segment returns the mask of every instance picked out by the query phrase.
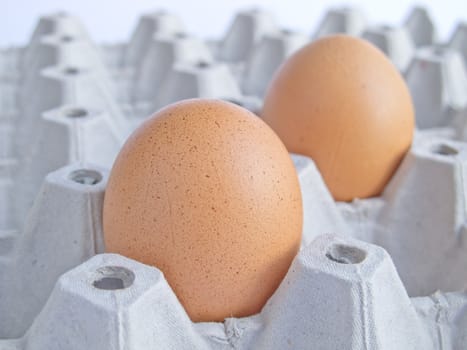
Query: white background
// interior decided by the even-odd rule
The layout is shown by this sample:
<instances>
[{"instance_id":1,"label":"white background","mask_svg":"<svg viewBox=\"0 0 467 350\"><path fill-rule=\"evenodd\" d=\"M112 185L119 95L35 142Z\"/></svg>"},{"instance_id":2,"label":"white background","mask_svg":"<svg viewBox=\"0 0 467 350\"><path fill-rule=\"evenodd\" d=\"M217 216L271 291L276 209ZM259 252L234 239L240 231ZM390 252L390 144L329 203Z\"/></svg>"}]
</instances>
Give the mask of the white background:
<instances>
[{"instance_id":1,"label":"white background","mask_svg":"<svg viewBox=\"0 0 467 350\"><path fill-rule=\"evenodd\" d=\"M203 37L222 37L234 13L240 9L255 7L266 8L273 12L284 27L311 34L326 10L331 7L347 5L356 5L362 8L372 23L398 24L404 19L409 9L416 4L424 5L429 9L437 25L441 39L446 39L457 20L467 20L467 0L437 0L416 2L396 0L377 1L373 0L334 1L312 0L264 0L260 1L236 0L169 0L67 0L0 0L0 47L11 45L25 45L40 15L61 10L78 15L84 23L93 38L98 42L111 42L127 40L139 17L142 13L157 9L164 9L179 15L191 33Z\"/></svg>"}]
</instances>

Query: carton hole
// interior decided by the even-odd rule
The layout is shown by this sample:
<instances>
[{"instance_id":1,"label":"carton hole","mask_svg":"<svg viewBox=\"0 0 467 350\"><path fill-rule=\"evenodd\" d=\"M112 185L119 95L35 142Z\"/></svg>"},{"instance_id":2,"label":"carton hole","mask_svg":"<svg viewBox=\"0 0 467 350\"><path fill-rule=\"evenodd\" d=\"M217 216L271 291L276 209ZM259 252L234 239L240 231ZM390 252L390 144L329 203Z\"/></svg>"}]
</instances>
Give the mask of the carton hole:
<instances>
[{"instance_id":1,"label":"carton hole","mask_svg":"<svg viewBox=\"0 0 467 350\"><path fill-rule=\"evenodd\" d=\"M452 147L445 144L438 144L440 145L435 145L432 149L432 151L436 154L442 155L445 156L454 156L458 154L459 153L458 150Z\"/></svg>"},{"instance_id":2,"label":"carton hole","mask_svg":"<svg viewBox=\"0 0 467 350\"><path fill-rule=\"evenodd\" d=\"M436 46L432 48L432 53L434 53L436 55L441 56L445 53L445 49L444 48L439 46Z\"/></svg>"},{"instance_id":3,"label":"carton hole","mask_svg":"<svg viewBox=\"0 0 467 350\"><path fill-rule=\"evenodd\" d=\"M293 31L289 29L282 29L281 32L282 34L288 36L293 34Z\"/></svg>"},{"instance_id":4,"label":"carton hole","mask_svg":"<svg viewBox=\"0 0 467 350\"><path fill-rule=\"evenodd\" d=\"M93 282L93 286L98 289L105 290L116 290L125 289L131 286L135 279L135 274L131 271L123 267L117 266L106 266L100 268L96 271L98 276Z\"/></svg>"},{"instance_id":5,"label":"carton hole","mask_svg":"<svg viewBox=\"0 0 467 350\"><path fill-rule=\"evenodd\" d=\"M179 39L182 39L187 38L187 34L182 32L177 32L179 33L175 33L175 37Z\"/></svg>"},{"instance_id":6,"label":"carton hole","mask_svg":"<svg viewBox=\"0 0 467 350\"><path fill-rule=\"evenodd\" d=\"M68 67L64 69L64 73L68 75L76 75L81 71L77 68L73 67Z\"/></svg>"},{"instance_id":7,"label":"carton hole","mask_svg":"<svg viewBox=\"0 0 467 350\"><path fill-rule=\"evenodd\" d=\"M87 110L80 108L70 108L72 109L67 109L64 113L66 117L73 118L79 118L86 117L88 114Z\"/></svg>"},{"instance_id":8,"label":"carton hole","mask_svg":"<svg viewBox=\"0 0 467 350\"><path fill-rule=\"evenodd\" d=\"M328 250L326 254L327 258L335 262L342 264L356 264L360 263L364 261L366 257L366 252L359 248L351 246L340 244L333 244Z\"/></svg>"},{"instance_id":9,"label":"carton hole","mask_svg":"<svg viewBox=\"0 0 467 350\"><path fill-rule=\"evenodd\" d=\"M210 67L210 63L209 63L205 61L199 61L196 65L197 68L201 68L202 69Z\"/></svg>"},{"instance_id":10,"label":"carton hole","mask_svg":"<svg viewBox=\"0 0 467 350\"><path fill-rule=\"evenodd\" d=\"M61 37L61 41L67 43L72 41L75 39L71 36L69 35L65 35Z\"/></svg>"},{"instance_id":11,"label":"carton hole","mask_svg":"<svg viewBox=\"0 0 467 350\"><path fill-rule=\"evenodd\" d=\"M87 185L95 185L99 183L102 179L102 175L98 172L94 170L84 169L80 169L72 172L69 176L70 179L75 182L80 184Z\"/></svg>"},{"instance_id":12,"label":"carton hole","mask_svg":"<svg viewBox=\"0 0 467 350\"><path fill-rule=\"evenodd\" d=\"M245 105L242 102L236 99L225 99L226 102L229 102L236 105L243 107Z\"/></svg>"}]
</instances>

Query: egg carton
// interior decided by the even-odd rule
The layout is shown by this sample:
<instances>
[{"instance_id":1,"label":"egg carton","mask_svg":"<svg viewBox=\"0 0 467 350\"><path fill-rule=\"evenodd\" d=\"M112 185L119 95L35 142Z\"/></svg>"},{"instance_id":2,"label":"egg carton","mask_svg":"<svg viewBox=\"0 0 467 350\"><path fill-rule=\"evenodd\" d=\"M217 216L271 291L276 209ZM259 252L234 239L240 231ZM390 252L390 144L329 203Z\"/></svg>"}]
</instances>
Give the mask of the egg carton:
<instances>
[{"instance_id":1,"label":"egg carton","mask_svg":"<svg viewBox=\"0 0 467 350\"><path fill-rule=\"evenodd\" d=\"M418 129L412 148L381 196L347 203L334 202L311 158L292 155L299 177L304 205L303 246L282 283L258 316L226 319L223 323L192 323L159 270L113 254L104 254L101 209L109 170L126 137L154 110L170 102L192 97L223 98L258 112L271 75L288 56L312 39L279 27L271 14L261 10L246 10L235 17L223 40L204 41L191 37L177 17L162 11L142 16L128 43L96 46L77 19L63 12L41 18L26 48L7 48L0 52L0 335L0 349L84 349L192 348L282 349L286 348L353 349L467 349L467 265L465 176L467 157L464 135L467 98L465 63L467 36L465 25L459 24L448 43L437 42L433 23L424 9L416 7L396 30L410 40L414 52L404 73L415 102ZM378 28L369 25L357 9L331 9L315 31L314 38L337 32L364 36ZM385 53L396 63L401 61L400 50L391 51L400 36L383 29Z\"/></svg>"}]
</instances>

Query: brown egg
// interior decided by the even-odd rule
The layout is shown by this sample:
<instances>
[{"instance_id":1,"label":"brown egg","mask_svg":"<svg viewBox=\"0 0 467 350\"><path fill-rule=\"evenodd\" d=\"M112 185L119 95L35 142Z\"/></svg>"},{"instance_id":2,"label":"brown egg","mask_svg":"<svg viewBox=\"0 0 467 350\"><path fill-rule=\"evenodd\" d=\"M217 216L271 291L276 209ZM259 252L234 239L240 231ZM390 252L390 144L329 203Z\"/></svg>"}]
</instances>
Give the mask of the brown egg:
<instances>
[{"instance_id":1,"label":"brown egg","mask_svg":"<svg viewBox=\"0 0 467 350\"><path fill-rule=\"evenodd\" d=\"M183 101L160 110L133 133L119 154L110 175L104 202L104 226L106 250L124 255L160 269L193 321L221 321L228 316L241 317L258 313L281 282L299 248L302 228L302 209L301 194L296 172L287 150L275 133L259 118L241 107L222 101L200 99Z\"/></svg>"},{"instance_id":2,"label":"brown egg","mask_svg":"<svg viewBox=\"0 0 467 350\"><path fill-rule=\"evenodd\" d=\"M397 70L381 51L364 40L344 35L335 35L318 40L301 49L287 60L279 70L272 82L266 96L262 113L262 119L273 128L285 144L289 151L309 156L315 161L330 191L336 200L349 201L355 198L365 198L379 195L394 173L411 144L414 130L414 112L409 90Z\"/></svg>"}]
</instances>

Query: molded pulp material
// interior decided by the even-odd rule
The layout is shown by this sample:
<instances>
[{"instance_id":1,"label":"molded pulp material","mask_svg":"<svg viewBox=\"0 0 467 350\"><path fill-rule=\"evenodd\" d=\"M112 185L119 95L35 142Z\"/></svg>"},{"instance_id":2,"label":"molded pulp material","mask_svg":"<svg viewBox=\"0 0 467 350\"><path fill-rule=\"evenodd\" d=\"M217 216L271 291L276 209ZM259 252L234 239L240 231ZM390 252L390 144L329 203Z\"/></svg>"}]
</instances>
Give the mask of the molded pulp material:
<instances>
[{"instance_id":1,"label":"molded pulp material","mask_svg":"<svg viewBox=\"0 0 467 350\"><path fill-rule=\"evenodd\" d=\"M27 47L0 49L0 350L105 349L304 349L414 349L465 350L467 346L467 318L466 161L467 76L465 68L467 41L465 26L460 23L447 44L435 42L436 28L424 9L415 8L403 24L416 49L405 75L415 103L418 131L408 154L381 196L347 202L334 202L314 162L307 157L291 154L300 182L304 211L302 246L284 280L259 314L244 318L228 318L222 323L192 323L159 269L116 255L103 253L102 207L109 169L127 136L155 109L186 97L212 97L228 99L258 113L261 109L263 93L275 69L288 55L306 42L305 36L282 31L269 13L255 9L239 13L223 38L206 43L187 34L182 22L172 14L157 12L142 16L128 42L98 47L76 17L63 13L41 17ZM360 35L367 26L362 13L354 9L330 10L316 30L315 38L336 32ZM391 49L386 52L403 67L408 51Z\"/></svg>"}]
</instances>

